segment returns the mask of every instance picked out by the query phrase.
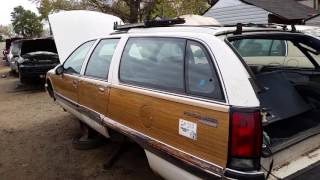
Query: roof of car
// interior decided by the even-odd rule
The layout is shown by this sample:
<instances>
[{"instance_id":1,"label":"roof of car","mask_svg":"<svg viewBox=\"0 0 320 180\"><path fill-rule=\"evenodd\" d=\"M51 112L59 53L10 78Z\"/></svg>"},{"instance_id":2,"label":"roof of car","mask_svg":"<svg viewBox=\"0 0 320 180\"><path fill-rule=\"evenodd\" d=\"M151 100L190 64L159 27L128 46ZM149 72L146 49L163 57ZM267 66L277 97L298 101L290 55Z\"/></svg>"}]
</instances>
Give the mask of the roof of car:
<instances>
[{"instance_id":1,"label":"roof of car","mask_svg":"<svg viewBox=\"0 0 320 180\"><path fill-rule=\"evenodd\" d=\"M169 33L186 32L201 33L213 35L217 36L225 34L235 33L237 31L237 27L235 26L221 27L223 26L195 26L175 25L177 26L161 27L139 28L134 28L130 29L127 31L123 32L122 33L129 34L145 34L164 33L168 32ZM257 27L259 26L247 27L245 26L241 28L241 32L245 33L248 32L278 32L291 33L291 31L285 30L280 26L273 26ZM120 30L119 32L113 33L116 34L120 33L122 32Z\"/></svg>"}]
</instances>

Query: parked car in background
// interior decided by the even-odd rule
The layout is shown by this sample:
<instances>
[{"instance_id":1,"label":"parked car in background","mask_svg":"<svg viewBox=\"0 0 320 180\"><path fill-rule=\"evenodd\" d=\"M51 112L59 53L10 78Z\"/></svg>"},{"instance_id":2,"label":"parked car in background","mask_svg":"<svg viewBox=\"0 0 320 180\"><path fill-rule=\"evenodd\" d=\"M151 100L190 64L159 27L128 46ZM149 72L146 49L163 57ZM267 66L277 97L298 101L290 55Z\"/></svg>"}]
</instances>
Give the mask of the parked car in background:
<instances>
[{"instance_id":1,"label":"parked car in background","mask_svg":"<svg viewBox=\"0 0 320 180\"><path fill-rule=\"evenodd\" d=\"M86 41L72 52L64 62L47 73L47 91L63 108L76 116L84 123L109 138L108 129L113 129L127 136L143 147L152 169L166 179L199 179L222 178L249 179L284 178L297 176L320 162L320 64L316 59L320 51L320 42L317 38L301 33L274 27L192 27L174 26L172 21L153 21L147 26L172 26L147 28L141 24L133 28L129 26L117 27L118 32ZM289 52L292 47L300 52L293 55Z\"/></svg>"},{"instance_id":2,"label":"parked car in background","mask_svg":"<svg viewBox=\"0 0 320 180\"><path fill-rule=\"evenodd\" d=\"M59 64L59 59L56 47L53 38L43 38L39 39L28 39L17 41L13 45L13 59L11 62L13 69L18 70L20 80L23 84L28 80L32 80L36 78L44 78L47 71L53 68ZM15 47L20 50L15 51ZM17 44L17 46L14 45Z\"/></svg>"},{"instance_id":3,"label":"parked car in background","mask_svg":"<svg viewBox=\"0 0 320 180\"><path fill-rule=\"evenodd\" d=\"M16 73L18 73L17 62L17 61L20 56L19 56L21 48L22 40L17 40L12 42L7 56L7 60L11 69L11 72Z\"/></svg>"},{"instance_id":4,"label":"parked car in background","mask_svg":"<svg viewBox=\"0 0 320 180\"><path fill-rule=\"evenodd\" d=\"M11 43L15 41L16 40L22 39L23 38L16 37L14 38L6 39L5 42L5 47L3 51L3 60L7 61L8 63L8 55L10 51Z\"/></svg>"}]
</instances>

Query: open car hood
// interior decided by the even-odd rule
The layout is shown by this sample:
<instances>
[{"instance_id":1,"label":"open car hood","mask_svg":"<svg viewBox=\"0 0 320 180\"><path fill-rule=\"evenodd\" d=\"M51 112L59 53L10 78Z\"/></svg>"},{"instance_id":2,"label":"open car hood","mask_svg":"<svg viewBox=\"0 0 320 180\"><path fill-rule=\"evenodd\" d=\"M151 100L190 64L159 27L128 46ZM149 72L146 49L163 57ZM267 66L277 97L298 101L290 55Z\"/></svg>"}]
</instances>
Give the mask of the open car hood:
<instances>
[{"instance_id":1,"label":"open car hood","mask_svg":"<svg viewBox=\"0 0 320 180\"><path fill-rule=\"evenodd\" d=\"M64 11L49 15L49 19L50 25L55 41L59 56L60 62L63 63L67 58L78 46L87 41L96 38L104 37L114 31L113 28L115 22L122 23L122 20L118 17L102 13L92 11L78 10L73 11Z\"/></svg>"}]
</instances>

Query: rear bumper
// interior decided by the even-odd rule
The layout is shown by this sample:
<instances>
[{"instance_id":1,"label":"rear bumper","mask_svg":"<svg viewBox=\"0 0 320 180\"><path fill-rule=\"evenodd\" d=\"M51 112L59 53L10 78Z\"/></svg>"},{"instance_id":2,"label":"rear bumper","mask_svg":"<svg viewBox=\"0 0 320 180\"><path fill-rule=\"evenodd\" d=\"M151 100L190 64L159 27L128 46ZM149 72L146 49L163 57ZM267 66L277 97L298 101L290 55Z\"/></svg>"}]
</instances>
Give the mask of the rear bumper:
<instances>
[{"instance_id":1,"label":"rear bumper","mask_svg":"<svg viewBox=\"0 0 320 180\"><path fill-rule=\"evenodd\" d=\"M19 70L20 76L27 77L42 77L42 76L44 77L48 71L56 66L58 64L51 64L49 65L19 65Z\"/></svg>"},{"instance_id":2,"label":"rear bumper","mask_svg":"<svg viewBox=\"0 0 320 180\"><path fill-rule=\"evenodd\" d=\"M226 179L238 179L255 180L265 180L265 176L263 172L260 171L248 172L239 171L231 169L226 168L225 171L224 175Z\"/></svg>"}]
</instances>

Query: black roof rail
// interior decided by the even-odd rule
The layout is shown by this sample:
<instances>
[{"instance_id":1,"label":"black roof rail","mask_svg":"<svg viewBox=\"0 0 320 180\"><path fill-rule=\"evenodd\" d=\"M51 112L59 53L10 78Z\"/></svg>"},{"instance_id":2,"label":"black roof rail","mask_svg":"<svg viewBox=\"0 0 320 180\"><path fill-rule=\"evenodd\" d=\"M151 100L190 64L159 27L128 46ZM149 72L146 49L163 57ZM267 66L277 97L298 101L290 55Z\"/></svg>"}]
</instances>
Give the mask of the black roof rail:
<instances>
[{"instance_id":1,"label":"black roof rail","mask_svg":"<svg viewBox=\"0 0 320 180\"><path fill-rule=\"evenodd\" d=\"M180 24L184 24L185 22L186 21L182 18L177 18L175 19L170 19L152 20L143 20L145 21L141 23L129 24L119 25L118 22L115 22L114 25L114 30L126 31L132 28L141 28L158 27L167 27L173 25Z\"/></svg>"},{"instance_id":2,"label":"black roof rail","mask_svg":"<svg viewBox=\"0 0 320 180\"><path fill-rule=\"evenodd\" d=\"M234 34L237 35L242 34L242 31L243 27L253 27L270 28L276 28L281 27L283 31L288 31L288 25L284 24L276 24L272 23L264 24L246 23L238 23L236 24L224 25L221 27L236 27L236 31L235 29ZM291 32L297 32L296 28L294 24L291 24Z\"/></svg>"}]
</instances>

